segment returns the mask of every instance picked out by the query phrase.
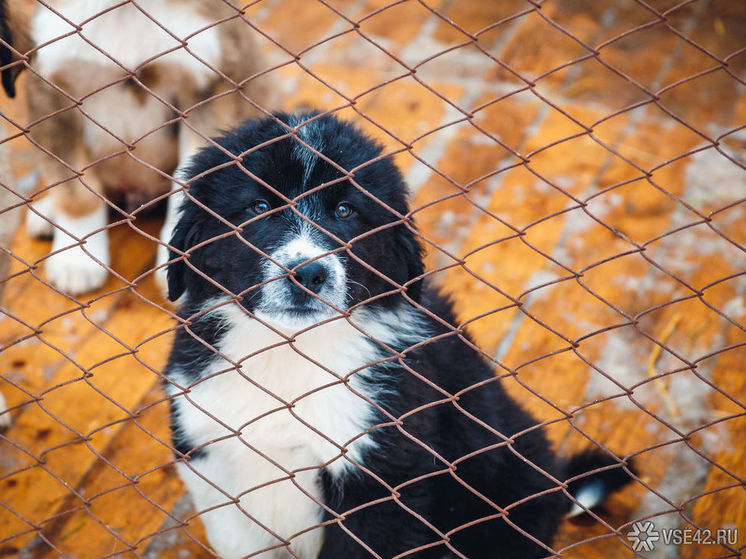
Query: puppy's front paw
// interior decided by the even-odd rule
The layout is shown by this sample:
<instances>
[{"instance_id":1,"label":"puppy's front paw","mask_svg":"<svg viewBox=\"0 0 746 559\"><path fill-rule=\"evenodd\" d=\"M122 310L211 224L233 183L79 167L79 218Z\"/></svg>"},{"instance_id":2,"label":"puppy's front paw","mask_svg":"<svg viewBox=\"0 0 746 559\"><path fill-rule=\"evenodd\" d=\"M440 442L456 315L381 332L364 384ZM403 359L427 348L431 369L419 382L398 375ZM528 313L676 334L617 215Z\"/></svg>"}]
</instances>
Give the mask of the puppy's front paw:
<instances>
[{"instance_id":1,"label":"puppy's front paw","mask_svg":"<svg viewBox=\"0 0 746 559\"><path fill-rule=\"evenodd\" d=\"M76 295L97 289L104 284L108 275L109 257L108 234L106 229L91 235L92 232L104 227L106 223L106 208L102 207L90 215L76 218L66 216L58 218L58 224L80 240L84 241L85 252L77 240L58 229L54 232L52 252L61 251L47 258L45 265L48 278L54 286L71 295Z\"/></svg>"},{"instance_id":2,"label":"puppy's front paw","mask_svg":"<svg viewBox=\"0 0 746 559\"><path fill-rule=\"evenodd\" d=\"M26 215L26 229L31 236L37 238L52 238L54 229L52 223L54 220L52 196L46 196L31 204L36 212L29 209Z\"/></svg>"}]
</instances>

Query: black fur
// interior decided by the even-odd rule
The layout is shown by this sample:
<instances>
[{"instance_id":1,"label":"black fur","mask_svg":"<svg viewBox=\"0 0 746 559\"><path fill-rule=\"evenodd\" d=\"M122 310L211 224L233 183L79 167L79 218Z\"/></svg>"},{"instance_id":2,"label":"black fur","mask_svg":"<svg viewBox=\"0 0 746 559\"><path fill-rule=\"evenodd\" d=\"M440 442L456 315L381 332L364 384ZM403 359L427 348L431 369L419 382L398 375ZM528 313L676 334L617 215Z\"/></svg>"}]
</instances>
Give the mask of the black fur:
<instances>
[{"instance_id":1,"label":"black fur","mask_svg":"<svg viewBox=\"0 0 746 559\"><path fill-rule=\"evenodd\" d=\"M0 81L5 92L8 97L14 98L16 94L15 82L18 75L25 66L19 64L11 65L16 59L12 47L18 48L16 44L17 40L17 34L26 32L24 30L12 29L10 24L9 11L7 0L0 0L0 67L5 67L0 73Z\"/></svg>"},{"instance_id":2,"label":"black fur","mask_svg":"<svg viewBox=\"0 0 746 559\"><path fill-rule=\"evenodd\" d=\"M577 480L570 486L574 493L587 481L602 479L610 492L630 481L621 462L598 452L587 452L565 463L556 457L537 421L508 396L490 365L464 341L469 334L459 334L428 317L427 326L436 340L411 350L405 342L394 348L406 357L380 366L385 387L380 422L373 435L378 447L365 455L362 470L336 480L324 470L321 477L325 502L336 514L327 513L328 524L320 557L334 559L371 556L347 531L351 532L382 557L391 557L416 548L423 548L410 557L439 558L455 556L453 549L470 558L527 558L547 556L558 524L571 505L560 485L567 479L608 465L615 468ZM221 335L219 326L198 314L205 301L222 294L234 295L248 311L254 311L262 257L255 248L267 251L300 219L277 194L293 199L319 185L345 177L334 165L318 160L304 185L304 167L293 154L299 143L291 137L276 140L288 132L271 118L246 123L215 140L223 149L208 147L195 156L186 174L193 179L188 192L198 203L187 201L175 232L168 276L171 299L184 297L181 315L191 326L178 332L168 367L199 372L209 361ZM369 163L381 154L381 148L348 123L310 113L300 119L315 119L316 134L323 139L321 152L343 169L354 172L354 181L366 191L360 191L345 178L310 195L307 205L315 223L345 243L352 241L350 251L375 269L370 270L345 255L348 276L354 281L349 292L347 307L364 304L373 311L415 302L450 324L456 324L451 303L420 277L423 271L420 249L411 225L399 220L408 210L403 178L389 157ZM342 200L357 208L353 218L335 221L332 209ZM250 209L257 197L269 201L275 212L257 217ZM241 157L241 165L255 176L250 178L223 150ZM177 452L189 453L189 442L177 438ZM275 118L287 123L299 118L279 113ZM264 187L256 179L267 182L276 192ZM405 296L396 285L407 285ZM330 246L341 246L330 237ZM448 535L448 546L439 533Z\"/></svg>"},{"instance_id":3,"label":"black fur","mask_svg":"<svg viewBox=\"0 0 746 559\"><path fill-rule=\"evenodd\" d=\"M8 27L7 6L7 0L0 0L0 67L6 66L12 63L12 52L8 45L12 45L12 38ZM7 95L12 98L15 97L15 86L11 70L9 68L2 70L1 75L2 85Z\"/></svg>"}]
</instances>

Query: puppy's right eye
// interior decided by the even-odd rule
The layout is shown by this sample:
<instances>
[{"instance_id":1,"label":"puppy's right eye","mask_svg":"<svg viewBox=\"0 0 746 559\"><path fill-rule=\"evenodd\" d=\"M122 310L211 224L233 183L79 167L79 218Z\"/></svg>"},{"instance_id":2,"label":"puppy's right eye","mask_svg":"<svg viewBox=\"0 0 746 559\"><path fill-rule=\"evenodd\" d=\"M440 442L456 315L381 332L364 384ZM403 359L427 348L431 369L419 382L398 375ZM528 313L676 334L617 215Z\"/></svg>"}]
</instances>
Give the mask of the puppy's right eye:
<instances>
[{"instance_id":1,"label":"puppy's right eye","mask_svg":"<svg viewBox=\"0 0 746 559\"><path fill-rule=\"evenodd\" d=\"M255 214L261 214L266 212L270 210L270 204L266 201L261 199L253 202L251 208Z\"/></svg>"}]
</instances>

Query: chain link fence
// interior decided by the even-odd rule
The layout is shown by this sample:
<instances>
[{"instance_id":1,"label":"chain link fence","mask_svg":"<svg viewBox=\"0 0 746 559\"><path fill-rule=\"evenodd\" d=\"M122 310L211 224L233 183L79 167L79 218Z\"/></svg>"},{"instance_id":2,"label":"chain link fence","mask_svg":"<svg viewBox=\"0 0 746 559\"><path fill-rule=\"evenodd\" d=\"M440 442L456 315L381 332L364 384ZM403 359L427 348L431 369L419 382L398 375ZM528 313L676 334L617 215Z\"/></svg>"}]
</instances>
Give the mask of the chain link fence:
<instances>
[{"instance_id":1,"label":"chain link fence","mask_svg":"<svg viewBox=\"0 0 746 559\"><path fill-rule=\"evenodd\" d=\"M3 83L15 97L2 99L0 261L0 391L6 400L0 458L0 555L12 557L212 557L201 520L208 511L195 509L175 470L186 459L174 450L167 417L174 390L164 390L164 367L176 333L191 327L164 295L165 239L170 239L168 201L188 199L191 182L175 170L221 129L279 110L315 109L361 126L402 170L410 195L409 213L396 215L395 225L415 226L427 268L424 275L452 298L458 318L448 329L460 338L466 330L510 395L535 416L560 456L597 447L636 467L633 483L596 510L563 523L545 555L569 557L741 557L746 529L744 488L746 224L746 4L730 0L389 1L268 0L237 4L229 0L77 3L37 0L5 3ZM108 215L102 225L75 230L80 218L97 211ZM283 207L310 222L290 198ZM287 128L287 137L304 139L299 129ZM412 282L391 288L404 295ZM297 556L286 541L277 548ZM171 260L189 259L178 249Z\"/></svg>"}]
</instances>

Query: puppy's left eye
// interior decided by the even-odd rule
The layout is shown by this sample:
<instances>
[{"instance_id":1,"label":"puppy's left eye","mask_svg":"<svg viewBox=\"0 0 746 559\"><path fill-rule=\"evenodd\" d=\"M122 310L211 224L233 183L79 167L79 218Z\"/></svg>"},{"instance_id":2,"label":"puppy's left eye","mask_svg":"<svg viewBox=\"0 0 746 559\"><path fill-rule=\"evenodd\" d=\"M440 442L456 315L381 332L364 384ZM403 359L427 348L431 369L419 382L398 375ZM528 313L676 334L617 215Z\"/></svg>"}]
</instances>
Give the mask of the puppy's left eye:
<instances>
[{"instance_id":1,"label":"puppy's left eye","mask_svg":"<svg viewBox=\"0 0 746 559\"><path fill-rule=\"evenodd\" d=\"M353 213L353 209L351 205L345 202L340 202L337 206L334 213L337 218L344 219L349 217Z\"/></svg>"},{"instance_id":2,"label":"puppy's left eye","mask_svg":"<svg viewBox=\"0 0 746 559\"><path fill-rule=\"evenodd\" d=\"M261 214L266 212L270 210L270 204L266 201L262 199L257 200L252 203L251 208L256 214Z\"/></svg>"}]
</instances>

